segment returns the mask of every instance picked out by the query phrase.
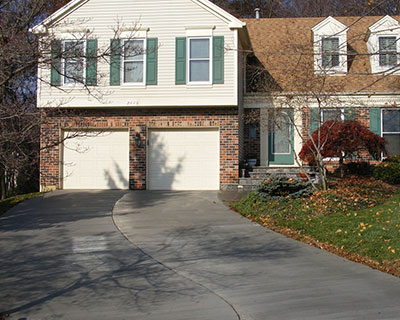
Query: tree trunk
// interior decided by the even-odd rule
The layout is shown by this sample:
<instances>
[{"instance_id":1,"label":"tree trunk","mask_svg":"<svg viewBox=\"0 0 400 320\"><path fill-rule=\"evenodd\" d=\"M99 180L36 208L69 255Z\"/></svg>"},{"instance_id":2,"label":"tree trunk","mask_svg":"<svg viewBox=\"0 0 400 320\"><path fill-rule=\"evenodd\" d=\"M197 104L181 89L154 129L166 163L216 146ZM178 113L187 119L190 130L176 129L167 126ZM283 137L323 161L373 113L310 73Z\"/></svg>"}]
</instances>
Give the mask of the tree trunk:
<instances>
[{"instance_id":1,"label":"tree trunk","mask_svg":"<svg viewBox=\"0 0 400 320\"><path fill-rule=\"evenodd\" d=\"M317 157L317 166L319 173L321 177L321 181L323 189L324 191L328 190L328 186L327 179L326 170L324 166L322 157L319 154Z\"/></svg>"},{"instance_id":2,"label":"tree trunk","mask_svg":"<svg viewBox=\"0 0 400 320\"><path fill-rule=\"evenodd\" d=\"M340 154L339 161L339 165L340 177L343 178L344 178L344 159L343 154Z\"/></svg>"},{"instance_id":3,"label":"tree trunk","mask_svg":"<svg viewBox=\"0 0 400 320\"><path fill-rule=\"evenodd\" d=\"M1 196L1 200L4 200L6 197L6 190L5 177L5 173L3 169L0 169L0 182Z\"/></svg>"}]
</instances>

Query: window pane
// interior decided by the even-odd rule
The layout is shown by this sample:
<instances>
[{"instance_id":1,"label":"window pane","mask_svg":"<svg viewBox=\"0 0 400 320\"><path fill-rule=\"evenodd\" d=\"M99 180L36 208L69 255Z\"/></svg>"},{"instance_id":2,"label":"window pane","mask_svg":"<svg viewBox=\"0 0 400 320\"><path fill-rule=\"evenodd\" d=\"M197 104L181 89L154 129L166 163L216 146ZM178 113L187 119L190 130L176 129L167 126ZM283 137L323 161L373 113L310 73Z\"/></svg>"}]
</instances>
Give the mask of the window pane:
<instances>
[{"instance_id":1,"label":"window pane","mask_svg":"<svg viewBox=\"0 0 400 320\"><path fill-rule=\"evenodd\" d=\"M392 66L396 64L397 62L396 51L397 53L397 42L396 37L380 37L379 40L379 65L382 66Z\"/></svg>"},{"instance_id":2,"label":"window pane","mask_svg":"<svg viewBox=\"0 0 400 320\"><path fill-rule=\"evenodd\" d=\"M398 154L400 154L400 135L398 134L384 134L384 139L386 140L387 144L386 143L386 148L388 155L392 156Z\"/></svg>"},{"instance_id":3,"label":"window pane","mask_svg":"<svg viewBox=\"0 0 400 320\"><path fill-rule=\"evenodd\" d=\"M209 81L209 61L207 60L197 60L193 61L190 61L190 81Z\"/></svg>"},{"instance_id":4,"label":"window pane","mask_svg":"<svg viewBox=\"0 0 400 320\"><path fill-rule=\"evenodd\" d=\"M124 42L124 58L125 60L134 61L143 61L144 45L144 40L130 40Z\"/></svg>"},{"instance_id":5,"label":"window pane","mask_svg":"<svg viewBox=\"0 0 400 320\"><path fill-rule=\"evenodd\" d=\"M83 83L84 67L84 51L85 47L83 41L64 41L64 50L63 54L64 58L64 83L66 84Z\"/></svg>"},{"instance_id":6,"label":"window pane","mask_svg":"<svg viewBox=\"0 0 400 320\"><path fill-rule=\"evenodd\" d=\"M139 83L143 82L143 62L136 61L134 62L125 62L124 67L124 82L127 83Z\"/></svg>"},{"instance_id":7,"label":"window pane","mask_svg":"<svg viewBox=\"0 0 400 320\"><path fill-rule=\"evenodd\" d=\"M290 152L290 144L288 139L290 138L290 124L286 121L281 120L283 121L281 122L278 127L275 123L273 129L272 141L273 147L273 153L278 154L289 154Z\"/></svg>"},{"instance_id":8,"label":"window pane","mask_svg":"<svg viewBox=\"0 0 400 320\"><path fill-rule=\"evenodd\" d=\"M322 40L322 66L325 67L334 67L339 65L339 38L325 38L323 39Z\"/></svg>"},{"instance_id":9,"label":"window pane","mask_svg":"<svg viewBox=\"0 0 400 320\"><path fill-rule=\"evenodd\" d=\"M65 74L65 78L64 82L67 84L83 82L84 64L83 59L66 59L65 62L64 69Z\"/></svg>"},{"instance_id":10,"label":"window pane","mask_svg":"<svg viewBox=\"0 0 400 320\"><path fill-rule=\"evenodd\" d=\"M64 43L64 57L65 59L70 58L80 58L84 57L84 42L80 41L67 41L65 42Z\"/></svg>"},{"instance_id":11,"label":"window pane","mask_svg":"<svg viewBox=\"0 0 400 320\"><path fill-rule=\"evenodd\" d=\"M325 38L322 40L322 44L323 52L338 52L339 50L339 39L337 38Z\"/></svg>"},{"instance_id":12,"label":"window pane","mask_svg":"<svg viewBox=\"0 0 400 320\"><path fill-rule=\"evenodd\" d=\"M396 37L380 37L379 40L379 51L385 51L396 52Z\"/></svg>"},{"instance_id":13,"label":"window pane","mask_svg":"<svg viewBox=\"0 0 400 320\"><path fill-rule=\"evenodd\" d=\"M190 58L208 58L210 57L209 46L209 39L190 39Z\"/></svg>"},{"instance_id":14,"label":"window pane","mask_svg":"<svg viewBox=\"0 0 400 320\"><path fill-rule=\"evenodd\" d=\"M323 122L333 120L337 121L341 121L342 119L342 113L341 109L330 109L326 110L323 110L322 112L323 116L322 118Z\"/></svg>"},{"instance_id":15,"label":"window pane","mask_svg":"<svg viewBox=\"0 0 400 320\"><path fill-rule=\"evenodd\" d=\"M379 65L382 66L393 66L397 64L397 59L395 54L379 54Z\"/></svg>"},{"instance_id":16,"label":"window pane","mask_svg":"<svg viewBox=\"0 0 400 320\"><path fill-rule=\"evenodd\" d=\"M383 132L400 132L400 110L383 110Z\"/></svg>"}]
</instances>

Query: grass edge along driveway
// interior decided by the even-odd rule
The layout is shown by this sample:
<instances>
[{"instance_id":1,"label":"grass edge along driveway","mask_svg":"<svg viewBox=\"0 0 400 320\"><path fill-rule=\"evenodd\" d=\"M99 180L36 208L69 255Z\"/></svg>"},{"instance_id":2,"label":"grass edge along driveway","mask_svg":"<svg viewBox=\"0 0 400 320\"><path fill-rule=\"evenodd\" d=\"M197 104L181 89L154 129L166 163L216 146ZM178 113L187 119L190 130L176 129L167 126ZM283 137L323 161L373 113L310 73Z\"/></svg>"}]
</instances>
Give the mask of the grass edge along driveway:
<instances>
[{"instance_id":1,"label":"grass edge along driveway","mask_svg":"<svg viewBox=\"0 0 400 320\"><path fill-rule=\"evenodd\" d=\"M36 193L31 193L19 195L7 198L3 200L0 200L0 217L7 211L18 204L29 199L42 195L44 193L38 192Z\"/></svg>"},{"instance_id":2,"label":"grass edge along driveway","mask_svg":"<svg viewBox=\"0 0 400 320\"><path fill-rule=\"evenodd\" d=\"M264 202L259 199L256 192L251 193L238 202L232 204L232 209L256 223L292 238L320 248L354 261L391 274L400 277L400 190L372 179L357 179L338 180L329 191L318 191L311 198Z\"/></svg>"}]
</instances>

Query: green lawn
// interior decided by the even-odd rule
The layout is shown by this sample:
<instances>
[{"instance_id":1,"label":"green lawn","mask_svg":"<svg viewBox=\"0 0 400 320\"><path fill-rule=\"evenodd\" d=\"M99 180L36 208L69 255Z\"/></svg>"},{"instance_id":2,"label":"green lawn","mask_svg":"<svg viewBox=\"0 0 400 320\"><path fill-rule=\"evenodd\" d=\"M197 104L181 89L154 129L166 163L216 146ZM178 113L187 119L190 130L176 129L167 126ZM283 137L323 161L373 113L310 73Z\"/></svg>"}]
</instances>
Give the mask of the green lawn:
<instances>
[{"instance_id":1,"label":"green lawn","mask_svg":"<svg viewBox=\"0 0 400 320\"><path fill-rule=\"evenodd\" d=\"M394 269L390 272L400 276L400 192L394 188L380 182L369 179L350 179L336 182L330 191L318 191L310 198L293 200L264 202L260 201L256 193L252 193L233 205L234 209L243 215L265 226L315 245L318 241L331 247L332 251L358 261L360 257L370 261L381 269Z\"/></svg>"},{"instance_id":2,"label":"green lawn","mask_svg":"<svg viewBox=\"0 0 400 320\"><path fill-rule=\"evenodd\" d=\"M24 201L38 196L44 193L28 193L30 194L25 194L12 197L4 199L5 200L0 200L0 216L13 207L19 203Z\"/></svg>"}]
</instances>

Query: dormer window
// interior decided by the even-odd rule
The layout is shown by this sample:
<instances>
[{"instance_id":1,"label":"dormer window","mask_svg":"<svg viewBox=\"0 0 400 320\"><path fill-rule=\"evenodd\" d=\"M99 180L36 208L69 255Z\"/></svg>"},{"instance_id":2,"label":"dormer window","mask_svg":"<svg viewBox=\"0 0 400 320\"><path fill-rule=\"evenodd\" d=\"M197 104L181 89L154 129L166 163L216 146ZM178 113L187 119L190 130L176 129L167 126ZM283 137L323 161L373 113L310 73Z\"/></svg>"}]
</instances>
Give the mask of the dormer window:
<instances>
[{"instance_id":1,"label":"dormer window","mask_svg":"<svg viewBox=\"0 0 400 320\"><path fill-rule=\"evenodd\" d=\"M369 27L368 38L366 39L371 68L371 73L400 74L400 68L398 68L398 55L399 49L398 44L400 37L400 25L397 20L389 16L385 16Z\"/></svg>"},{"instance_id":2,"label":"dormer window","mask_svg":"<svg viewBox=\"0 0 400 320\"><path fill-rule=\"evenodd\" d=\"M327 68L338 67L339 65L339 54L340 56L339 48L339 38L337 37L333 37L329 38L323 38L322 41L322 55L321 59L323 68Z\"/></svg>"},{"instance_id":3,"label":"dormer window","mask_svg":"<svg viewBox=\"0 0 400 320\"><path fill-rule=\"evenodd\" d=\"M390 37L383 36L379 37L379 66L382 67L392 67L396 65L397 63L397 41L396 37Z\"/></svg>"},{"instance_id":4,"label":"dormer window","mask_svg":"<svg viewBox=\"0 0 400 320\"><path fill-rule=\"evenodd\" d=\"M312 28L313 34L314 67L315 73L323 75L345 75L347 72L347 33L348 27L332 17L328 17Z\"/></svg>"}]
</instances>

